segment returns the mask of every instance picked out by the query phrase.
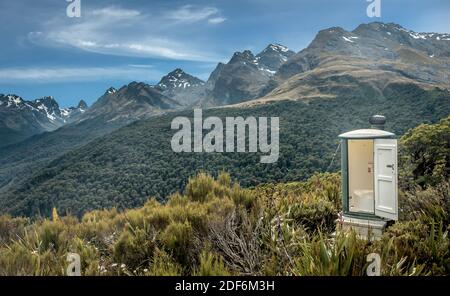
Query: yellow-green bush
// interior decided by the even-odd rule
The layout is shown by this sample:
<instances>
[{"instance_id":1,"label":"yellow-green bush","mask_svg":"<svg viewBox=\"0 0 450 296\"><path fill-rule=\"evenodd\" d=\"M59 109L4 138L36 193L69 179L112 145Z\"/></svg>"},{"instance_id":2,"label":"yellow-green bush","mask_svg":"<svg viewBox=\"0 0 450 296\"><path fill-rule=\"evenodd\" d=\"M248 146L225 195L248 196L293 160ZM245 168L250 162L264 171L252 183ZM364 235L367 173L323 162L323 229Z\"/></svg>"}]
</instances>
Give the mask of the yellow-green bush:
<instances>
[{"instance_id":1,"label":"yellow-green bush","mask_svg":"<svg viewBox=\"0 0 450 296\"><path fill-rule=\"evenodd\" d=\"M72 241L69 248L68 247L69 252L78 254L80 255L82 275L99 275L100 271L98 267L100 264L100 256L98 248L91 244L86 242L80 238L76 237Z\"/></svg>"},{"instance_id":2,"label":"yellow-green bush","mask_svg":"<svg viewBox=\"0 0 450 296\"><path fill-rule=\"evenodd\" d=\"M205 173L200 173L194 178L190 178L188 183L186 187L185 194L190 200L195 201L203 202L215 196L221 197L224 195L225 187L220 185L215 181L213 177Z\"/></svg>"},{"instance_id":3,"label":"yellow-green bush","mask_svg":"<svg viewBox=\"0 0 450 296\"><path fill-rule=\"evenodd\" d=\"M0 216L0 245L10 242L11 238L16 238L17 235L23 235L25 227L29 222L28 219L24 218L13 218L9 215L3 215L5 216Z\"/></svg>"},{"instance_id":4,"label":"yellow-green bush","mask_svg":"<svg viewBox=\"0 0 450 296\"><path fill-rule=\"evenodd\" d=\"M340 209L340 176L337 174L330 174L317 174L312 177L306 182L296 182L284 184L268 184L260 186L255 189L257 195L259 196L272 217L276 215L283 217L283 219L288 220L292 223L296 223L311 231L319 229L330 231L334 229L334 222Z\"/></svg>"},{"instance_id":5,"label":"yellow-green bush","mask_svg":"<svg viewBox=\"0 0 450 296\"><path fill-rule=\"evenodd\" d=\"M117 264L125 264L125 266L131 270L135 270L147 268L149 266L156 247L156 236L155 232L149 229L134 228L130 226L128 229L123 232L114 246L113 255L113 262Z\"/></svg>"},{"instance_id":6,"label":"yellow-green bush","mask_svg":"<svg viewBox=\"0 0 450 296\"><path fill-rule=\"evenodd\" d=\"M405 257L405 267L415 264L425 265L425 270L435 275L450 273L450 240L448 236L448 229L445 229L442 222L438 224L426 221L418 220L399 222L390 227L384 235L381 244L387 244L391 238L396 257Z\"/></svg>"},{"instance_id":7,"label":"yellow-green bush","mask_svg":"<svg viewBox=\"0 0 450 296\"><path fill-rule=\"evenodd\" d=\"M414 275L421 274L448 275L450 263L448 231L449 217L449 186L444 182L432 187L401 191L401 221L388 228L380 242L370 242L358 239L353 233L344 233L339 229L335 229L334 220L341 209L340 196L340 176L336 174L316 174L307 181L282 184L267 184L246 190L232 182L229 175L221 172L216 179L204 172L189 180L184 193L174 193L164 205L152 198L140 208L121 211L115 209L88 212L80 220L76 217L55 215L54 219L39 218L33 221L29 219L0 216L0 275L64 275L68 264L66 257L69 252L80 254L82 275L238 275L242 274L261 275L365 275L367 266L366 255L372 252L380 253L382 260L382 275Z\"/></svg>"},{"instance_id":8,"label":"yellow-green bush","mask_svg":"<svg viewBox=\"0 0 450 296\"><path fill-rule=\"evenodd\" d=\"M184 266L189 266L193 259L194 251L194 232L192 227L189 222L185 221L184 223L177 222L173 222L160 234L160 239L164 246L167 251L175 258L178 263Z\"/></svg>"},{"instance_id":9,"label":"yellow-green bush","mask_svg":"<svg viewBox=\"0 0 450 296\"><path fill-rule=\"evenodd\" d=\"M194 275L203 276L222 276L231 275L229 271L226 267L221 256L215 254L207 251L203 251L200 255L199 259L200 261L198 269L194 273Z\"/></svg>"},{"instance_id":10,"label":"yellow-green bush","mask_svg":"<svg viewBox=\"0 0 450 296\"><path fill-rule=\"evenodd\" d=\"M56 252L55 248L42 248L42 240L37 232L33 232L29 233L25 231L23 236L12 240L6 247L0 248L0 274L5 275L61 275L64 271L64 262L65 258L62 257L61 252Z\"/></svg>"},{"instance_id":11,"label":"yellow-green bush","mask_svg":"<svg viewBox=\"0 0 450 296\"><path fill-rule=\"evenodd\" d=\"M356 265L361 265L360 258L365 257L363 252L365 243L359 240L354 232L346 233L342 232L338 232L337 236L333 239L324 237L320 234L317 236L312 237L311 241L303 241L300 245L301 253L295 261L295 266L293 273L297 275L339 275L343 276L350 275L363 275L358 273L363 270L362 266L353 266Z\"/></svg>"},{"instance_id":12,"label":"yellow-green bush","mask_svg":"<svg viewBox=\"0 0 450 296\"><path fill-rule=\"evenodd\" d=\"M450 175L450 116L435 124L422 124L408 131L400 140L400 184L406 188L417 185L425 188L430 186L434 186L444 182L448 182Z\"/></svg>"},{"instance_id":13,"label":"yellow-green bush","mask_svg":"<svg viewBox=\"0 0 450 296\"><path fill-rule=\"evenodd\" d=\"M399 196L400 220L418 220L416 219L427 220L430 222L443 222L445 226L450 224L450 187L449 183L442 183L436 186L423 189L417 186L409 191L400 191Z\"/></svg>"},{"instance_id":14,"label":"yellow-green bush","mask_svg":"<svg viewBox=\"0 0 450 296\"><path fill-rule=\"evenodd\" d=\"M180 265L174 261L174 259L168 254L162 250L156 249L151 263L150 269L144 270L144 275L159 276L175 276L182 275L182 269Z\"/></svg>"}]
</instances>

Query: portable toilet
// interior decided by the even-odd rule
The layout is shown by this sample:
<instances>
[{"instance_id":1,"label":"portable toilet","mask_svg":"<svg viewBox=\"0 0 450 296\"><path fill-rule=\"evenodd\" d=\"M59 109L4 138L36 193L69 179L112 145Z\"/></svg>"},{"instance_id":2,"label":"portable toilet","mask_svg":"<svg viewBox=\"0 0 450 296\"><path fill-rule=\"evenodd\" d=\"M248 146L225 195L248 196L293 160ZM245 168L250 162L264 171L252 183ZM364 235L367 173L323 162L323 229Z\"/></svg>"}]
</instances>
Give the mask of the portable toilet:
<instances>
[{"instance_id":1,"label":"portable toilet","mask_svg":"<svg viewBox=\"0 0 450 296\"><path fill-rule=\"evenodd\" d=\"M370 118L371 128L350 131L339 135L341 142L342 201L343 207L343 213L338 221L342 224L343 229L353 228L359 235L368 238L376 238L380 237L388 221L398 219L397 156L397 141L394 134L384 130L385 116L375 115Z\"/></svg>"}]
</instances>

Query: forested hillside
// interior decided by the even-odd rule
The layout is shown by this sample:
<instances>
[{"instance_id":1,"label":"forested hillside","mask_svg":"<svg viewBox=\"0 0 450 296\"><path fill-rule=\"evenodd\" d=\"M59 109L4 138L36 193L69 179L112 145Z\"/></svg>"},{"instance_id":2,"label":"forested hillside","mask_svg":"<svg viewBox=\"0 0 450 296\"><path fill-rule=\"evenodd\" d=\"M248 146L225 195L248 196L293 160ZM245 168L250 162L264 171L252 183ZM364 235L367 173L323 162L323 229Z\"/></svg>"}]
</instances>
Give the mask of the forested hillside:
<instances>
[{"instance_id":1,"label":"forested hillside","mask_svg":"<svg viewBox=\"0 0 450 296\"><path fill-rule=\"evenodd\" d=\"M365 275L368 264L367 255L375 252L381 256L381 275L450 275L450 240L448 236L450 217L449 158L450 116L433 125L421 125L400 139L400 181L399 202L400 213L399 220L388 227L379 241L362 240L353 232L344 232L335 221L341 208L340 174L318 174L303 182L263 184L251 189L244 189L223 172L216 179L204 172L192 177L182 192L170 196L164 205L150 198L141 208L121 211L115 209L87 212L81 219L71 216L60 216L55 208L50 219L13 218L9 216L0 216L0 275L64 275L67 266L66 257L70 251L81 255L81 275L344 275ZM430 159L424 156L435 155L435 151L440 152Z\"/></svg>"},{"instance_id":2,"label":"forested hillside","mask_svg":"<svg viewBox=\"0 0 450 296\"><path fill-rule=\"evenodd\" d=\"M170 141L175 131L170 129L171 118L179 115L192 116L192 111L185 111L139 121L66 154L42 168L24 183L11 188L0 196L0 210L17 215L50 215L53 206L61 213L80 215L89 210L116 207L120 209L142 206L149 197L155 197L161 201L171 194L184 188L190 176L201 170L215 174L219 171L226 170L245 187L271 182L283 182L304 180L316 172L324 172L329 165L338 143L337 134L351 129L368 127L368 118L374 114L384 114L388 120L386 128L400 135L420 123L433 123L450 114L450 92L438 89L427 91L410 84L390 84L381 95L368 85L361 84L356 93L342 94L335 98L304 101L287 101L244 108L224 108L205 110L203 116L244 116L278 116L280 120L280 158L275 164L260 164L260 153L175 153L171 150ZM340 163L337 158L330 170L335 171Z\"/></svg>"}]
</instances>

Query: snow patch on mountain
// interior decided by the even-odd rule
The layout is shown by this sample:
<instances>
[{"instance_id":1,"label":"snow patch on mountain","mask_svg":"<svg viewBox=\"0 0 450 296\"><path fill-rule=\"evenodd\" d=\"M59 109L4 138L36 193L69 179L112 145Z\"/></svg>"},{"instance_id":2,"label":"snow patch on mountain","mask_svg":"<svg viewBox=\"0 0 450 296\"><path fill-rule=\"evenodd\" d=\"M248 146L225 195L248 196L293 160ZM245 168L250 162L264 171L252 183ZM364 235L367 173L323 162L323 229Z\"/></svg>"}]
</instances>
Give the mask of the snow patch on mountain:
<instances>
[{"instance_id":1,"label":"snow patch on mountain","mask_svg":"<svg viewBox=\"0 0 450 296\"><path fill-rule=\"evenodd\" d=\"M0 95L0 106L2 105L6 105L6 108L15 107L21 107L21 104L22 106L24 102L22 98L16 95L10 95L11 94L4 96L5 95Z\"/></svg>"},{"instance_id":2,"label":"snow patch on mountain","mask_svg":"<svg viewBox=\"0 0 450 296\"><path fill-rule=\"evenodd\" d=\"M342 38L346 41L352 43L354 43L354 41L349 38L348 38L344 36Z\"/></svg>"},{"instance_id":3,"label":"snow patch on mountain","mask_svg":"<svg viewBox=\"0 0 450 296\"><path fill-rule=\"evenodd\" d=\"M55 99L51 96L45 97L31 101L27 101L19 96L12 94L4 95L0 94L0 107L7 108L12 111L18 110L22 112L38 112L46 117L50 123L54 124L59 125L68 121L70 117L76 113L84 113L87 107L83 100L83 106L80 106L81 102L78 107L60 108L58 104Z\"/></svg>"},{"instance_id":4,"label":"snow patch on mountain","mask_svg":"<svg viewBox=\"0 0 450 296\"><path fill-rule=\"evenodd\" d=\"M107 94L113 94L117 92L117 89L113 88L115 87L111 87L104 93Z\"/></svg>"},{"instance_id":5,"label":"snow patch on mountain","mask_svg":"<svg viewBox=\"0 0 450 296\"><path fill-rule=\"evenodd\" d=\"M391 30L393 29L394 30L404 32L408 34L411 38L418 40L418 39L425 40L434 39L439 41L442 40L450 40L450 34L443 33L425 32L416 32L412 30L409 30L404 28L399 25L393 24L382 24L382 27L387 28ZM387 32L388 36L393 34L391 32Z\"/></svg>"},{"instance_id":6,"label":"snow patch on mountain","mask_svg":"<svg viewBox=\"0 0 450 296\"><path fill-rule=\"evenodd\" d=\"M186 73L181 69L178 68L164 76L161 80L156 86L162 89L186 89L192 87L204 86L202 85L206 84L201 80L191 75Z\"/></svg>"}]
</instances>

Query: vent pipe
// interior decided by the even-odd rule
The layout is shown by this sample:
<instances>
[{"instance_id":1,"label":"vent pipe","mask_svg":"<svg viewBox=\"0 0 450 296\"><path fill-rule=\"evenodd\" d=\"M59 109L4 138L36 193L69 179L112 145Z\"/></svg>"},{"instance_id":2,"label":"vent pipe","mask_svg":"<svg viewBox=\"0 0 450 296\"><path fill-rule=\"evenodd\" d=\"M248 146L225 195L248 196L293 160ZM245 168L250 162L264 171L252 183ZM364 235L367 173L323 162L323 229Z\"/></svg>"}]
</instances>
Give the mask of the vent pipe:
<instances>
[{"instance_id":1,"label":"vent pipe","mask_svg":"<svg viewBox=\"0 0 450 296\"><path fill-rule=\"evenodd\" d=\"M386 121L386 117L381 115L374 115L370 117L369 121L371 125L371 128L374 129L384 130L385 125Z\"/></svg>"}]
</instances>

